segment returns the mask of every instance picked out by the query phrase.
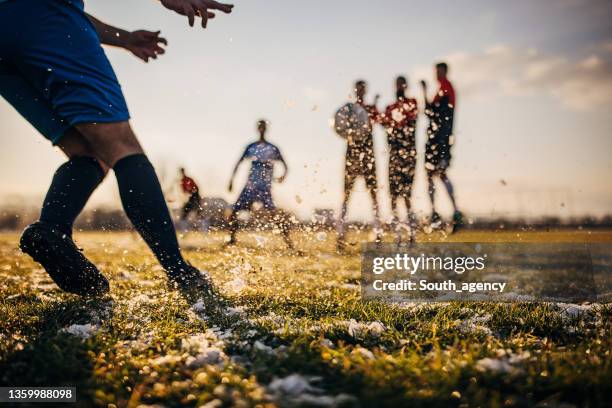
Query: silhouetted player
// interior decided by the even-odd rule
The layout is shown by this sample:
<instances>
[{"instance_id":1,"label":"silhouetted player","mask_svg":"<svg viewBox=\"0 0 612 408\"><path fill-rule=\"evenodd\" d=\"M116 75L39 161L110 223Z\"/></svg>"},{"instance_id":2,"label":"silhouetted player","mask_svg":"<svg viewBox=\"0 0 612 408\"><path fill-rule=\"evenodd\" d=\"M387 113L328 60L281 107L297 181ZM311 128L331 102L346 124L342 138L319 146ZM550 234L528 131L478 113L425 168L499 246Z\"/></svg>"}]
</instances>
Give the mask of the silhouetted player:
<instances>
[{"instance_id":1,"label":"silhouetted player","mask_svg":"<svg viewBox=\"0 0 612 408\"><path fill-rule=\"evenodd\" d=\"M251 160L251 166L246 184L236 202L229 220L231 237L228 245L236 244L236 236L238 228L237 213L244 210L251 211L254 203L260 203L267 213L274 216L274 222L278 223L284 239L289 248L294 249L289 234L289 224L285 216L278 211L273 201L271 192L275 162L280 162L284 169L283 175L274 180L278 182L283 182L289 170L279 149L274 145L266 140L265 136L267 128L266 120L258 120L257 125L259 136L258 141L249 144L233 170L228 189L231 193L233 186L233 180L240 165L244 160Z\"/></svg>"},{"instance_id":2,"label":"silhouetted player","mask_svg":"<svg viewBox=\"0 0 612 408\"><path fill-rule=\"evenodd\" d=\"M184 168L180 168L181 178L181 188L184 193L190 195L187 201L183 207L181 216L181 220L185 221L191 212L195 212L198 217L201 217L203 210L201 204L201 198L198 185L196 183L192 178L187 176Z\"/></svg>"},{"instance_id":3,"label":"silhouetted player","mask_svg":"<svg viewBox=\"0 0 612 408\"><path fill-rule=\"evenodd\" d=\"M374 225L377 231L380 224L379 208L377 198L377 180L376 167L372 134L371 133L366 136L357 140L351 138L347 139L347 148L345 158L344 183L344 193L338 230L338 236L337 249L342 252L346 245L344 223L345 225L348 206L348 202L355 182L358 177L363 177L372 200L373 211L375 216ZM380 122L381 116L375 105L369 105L365 103L365 97L367 89L367 83L362 80L358 80L355 84L354 90L357 103L363 107L369 113L370 125ZM377 240L381 238L377 232Z\"/></svg>"},{"instance_id":4,"label":"silhouetted player","mask_svg":"<svg viewBox=\"0 0 612 408\"><path fill-rule=\"evenodd\" d=\"M453 130L454 112L456 104L456 98L454 89L447 77L449 67L445 62L436 64L436 76L439 83L439 88L433 99L429 101L427 95L427 86L425 81L421 81L426 107L426 113L429 118L429 125L427 131L428 138L426 143L425 164L428 180L429 192L432 208L431 223L435 226L441 224L441 219L435 208L435 177L439 177L445 185L454 209L453 223L456 229L462 226L462 213L457 209L453 186L446 173L451 161L451 149L454 142L453 137Z\"/></svg>"},{"instance_id":5,"label":"silhouetted player","mask_svg":"<svg viewBox=\"0 0 612 408\"><path fill-rule=\"evenodd\" d=\"M389 188L391 199L391 206L393 214L393 220L399 237L400 233L398 224L399 220L397 204L399 199L403 200L405 204L410 231L410 241L414 240L415 225L413 216L411 212L411 194L417 160L415 135L418 110L416 99L407 97L406 92L408 84L404 75L396 78L396 101L386 107L382 120L387 132L387 138L389 149Z\"/></svg>"},{"instance_id":6,"label":"silhouetted player","mask_svg":"<svg viewBox=\"0 0 612 408\"><path fill-rule=\"evenodd\" d=\"M40 263L61 289L81 295L103 294L109 290L109 282L75 245L72 239L72 224L110 168L114 170L122 203L129 219L153 252L173 284L181 288L208 288L208 279L185 261L180 251L174 228L157 176L130 125L128 108L116 76L102 48L101 43L124 48L145 61L165 52L159 44L167 44L158 32L141 31L129 32L105 24L85 14L83 0L62 1L50 0L17 0L0 2L0 94L27 120L52 143L59 146L70 159L56 170L44 202L39 221L26 228L20 240L20 248ZM234 7L209 0L161 0L162 6L188 17L191 26L196 16L201 17L203 27L213 14L208 10L218 10L229 13Z\"/></svg>"}]
</instances>

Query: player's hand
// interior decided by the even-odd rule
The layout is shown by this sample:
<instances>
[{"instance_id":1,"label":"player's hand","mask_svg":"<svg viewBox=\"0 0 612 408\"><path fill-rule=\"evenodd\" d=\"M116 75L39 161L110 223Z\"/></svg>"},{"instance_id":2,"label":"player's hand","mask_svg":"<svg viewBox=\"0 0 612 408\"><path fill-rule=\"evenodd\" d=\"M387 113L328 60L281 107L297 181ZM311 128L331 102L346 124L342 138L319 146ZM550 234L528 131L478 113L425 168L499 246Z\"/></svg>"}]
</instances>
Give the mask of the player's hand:
<instances>
[{"instance_id":1,"label":"player's hand","mask_svg":"<svg viewBox=\"0 0 612 408\"><path fill-rule=\"evenodd\" d=\"M179 14L184 15L188 17L189 25L193 27L196 17L200 17L203 21L201 23L203 28L206 28L208 20L215 17L214 12L208 10L217 10L228 14L232 12L233 5L221 3L213 0L161 0L162 5L168 9L174 11Z\"/></svg>"},{"instance_id":2,"label":"player's hand","mask_svg":"<svg viewBox=\"0 0 612 408\"><path fill-rule=\"evenodd\" d=\"M167 45L167 40L160 36L160 31L153 32L144 30L139 30L130 33L124 45L125 48L131 52L137 57L141 59L145 62L148 62L149 58L156 59L157 55L164 54L165 51L160 44Z\"/></svg>"}]
</instances>

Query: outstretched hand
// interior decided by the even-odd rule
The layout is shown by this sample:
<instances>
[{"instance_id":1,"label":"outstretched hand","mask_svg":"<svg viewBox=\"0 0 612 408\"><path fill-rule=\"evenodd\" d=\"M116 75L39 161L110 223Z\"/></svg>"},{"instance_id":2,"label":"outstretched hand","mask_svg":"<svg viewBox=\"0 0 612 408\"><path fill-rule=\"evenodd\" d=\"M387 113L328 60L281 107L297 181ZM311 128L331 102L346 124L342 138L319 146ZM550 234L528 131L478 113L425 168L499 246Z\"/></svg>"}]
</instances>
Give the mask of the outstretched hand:
<instances>
[{"instance_id":1,"label":"outstretched hand","mask_svg":"<svg viewBox=\"0 0 612 408\"><path fill-rule=\"evenodd\" d=\"M161 0L161 2L164 7L177 13L188 17L189 24L192 28L195 22L196 16L200 17L202 19L201 26L206 29L208 20L215 17L214 12L208 10L217 10L228 14L232 12L233 5L221 3L213 0Z\"/></svg>"},{"instance_id":2,"label":"outstretched hand","mask_svg":"<svg viewBox=\"0 0 612 408\"><path fill-rule=\"evenodd\" d=\"M126 40L124 47L131 52L137 57L141 59L145 62L148 62L149 58L156 59L158 54L164 54L165 50L159 44L167 45L167 40L160 36L160 31L153 32L144 30L139 30L137 31L131 32Z\"/></svg>"}]
</instances>

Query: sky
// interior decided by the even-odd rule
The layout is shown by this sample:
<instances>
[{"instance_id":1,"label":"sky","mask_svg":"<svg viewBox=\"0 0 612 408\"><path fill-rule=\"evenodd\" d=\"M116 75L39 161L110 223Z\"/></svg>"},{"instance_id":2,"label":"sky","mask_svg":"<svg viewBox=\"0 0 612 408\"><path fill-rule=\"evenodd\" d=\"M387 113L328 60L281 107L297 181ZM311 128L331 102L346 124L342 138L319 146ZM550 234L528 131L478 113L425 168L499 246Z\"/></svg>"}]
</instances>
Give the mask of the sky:
<instances>
[{"instance_id":1,"label":"sky","mask_svg":"<svg viewBox=\"0 0 612 408\"><path fill-rule=\"evenodd\" d=\"M430 1L327 1L237 0L232 15L220 15L205 29L189 27L185 18L162 8L157 1L87 0L86 10L101 20L122 28L160 30L169 42L166 54L147 65L121 49L106 49L122 85L132 116L132 125L160 175L171 206L178 206L183 198L175 187L180 165L200 184L203 195L235 200L240 190L226 191L232 169L247 144L256 138L255 122L261 117L269 120L269 140L280 148L289 165L289 175L283 184L275 184L273 192L277 204L307 219L315 208L331 208L337 212L341 203L345 142L334 133L329 122L336 109L349 99L355 79L368 80L370 101L380 93L379 109L393 101L395 76L407 74L412 94L421 100L418 80L427 79L434 88L433 63L447 60L458 97L455 118L455 141L450 177L455 186L459 206L469 215L514 217L602 215L612 210L612 134L612 2L604 0ZM0 98L0 203L40 203L54 171L66 159ZM374 135L382 215L389 217L386 138L383 128L376 128ZM422 215L430 212L423 166L425 118L420 116L417 138L419 159L413 206ZM365 220L372 218L369 197L362 182L357 185L349 207L349 218ZM120 206L115 181L111 175L95 193L88 206ZM437 198L443 215L452 210L440 184ZM244 164L234 185L244 183L248 168Z\"/></svg>"}]
</instances>

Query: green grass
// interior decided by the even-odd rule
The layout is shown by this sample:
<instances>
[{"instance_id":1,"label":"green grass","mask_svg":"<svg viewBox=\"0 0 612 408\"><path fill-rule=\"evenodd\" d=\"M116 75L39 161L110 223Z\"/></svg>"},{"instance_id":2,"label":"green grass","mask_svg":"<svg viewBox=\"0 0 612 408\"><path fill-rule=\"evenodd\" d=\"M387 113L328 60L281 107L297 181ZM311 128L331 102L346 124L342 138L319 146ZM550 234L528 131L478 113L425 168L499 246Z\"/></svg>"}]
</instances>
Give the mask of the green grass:
<instances>
[{"instance_id":1,"label":"green grass","mask_svg":"<svg viewBox=\"0 0 612 408\"><path fill-rule=\"evenodd\" d=\"M604 406L612 392L611 335L611 309L608 305L502 304L470 303L388 305L361 301L359 287L359 258L355 244L347 256L334 254L332 234L302 234L296 237L304 257L287 255L279 238L268 234L241 236L242 242L236 249L220 250L223 235L181 237L189 261L210 273L220 289L219 299L204 299L194 305L167 288L163 273L138 237L129 233L78 233L77 241L111 281L112 297L88 301L59 292L40 267L17 250L17 234L0 234L0 386L77 386L78 406L135 406L146 404L198 406L214 401L210 406L442 406L531 406L540 403L556 406L563 402L577 406ZM612 241L610 233L560 232L545 233L465 232L449 238L464 241L555 241L559 242ZM64 331L75 324L91 324L90 337L82 338ZM294 389L280 387L277 379L299 374L310 382L294 382Z\"/></svg>"}]
</instances>

